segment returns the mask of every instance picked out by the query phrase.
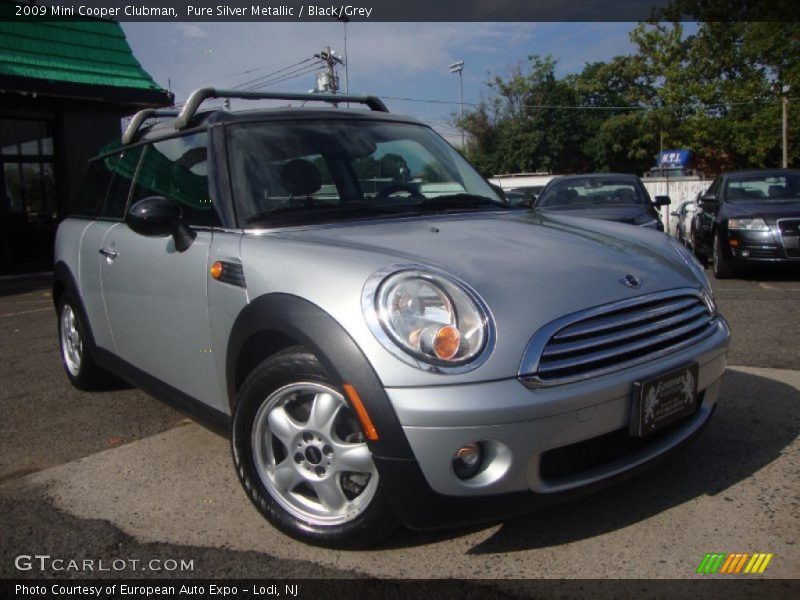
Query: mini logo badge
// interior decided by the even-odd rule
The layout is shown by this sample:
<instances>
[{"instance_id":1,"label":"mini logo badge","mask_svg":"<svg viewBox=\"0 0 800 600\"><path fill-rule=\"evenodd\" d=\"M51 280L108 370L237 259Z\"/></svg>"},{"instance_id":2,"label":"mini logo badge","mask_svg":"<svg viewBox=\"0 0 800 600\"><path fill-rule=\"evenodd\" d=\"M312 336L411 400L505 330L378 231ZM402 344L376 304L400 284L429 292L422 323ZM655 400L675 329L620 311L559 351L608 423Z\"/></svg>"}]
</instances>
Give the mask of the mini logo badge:
<instances>
[{"instance_id":1,"label":"mini logo badge","mask_svg":"<svg viewBox=\"0 0 800 600\"><path fill-rule=\"evenodd\" d=\"M635 289L639 288L642 282L637 277L632 274L627 274L618 281L622 284Z\"/></svg>"}]
</instances>

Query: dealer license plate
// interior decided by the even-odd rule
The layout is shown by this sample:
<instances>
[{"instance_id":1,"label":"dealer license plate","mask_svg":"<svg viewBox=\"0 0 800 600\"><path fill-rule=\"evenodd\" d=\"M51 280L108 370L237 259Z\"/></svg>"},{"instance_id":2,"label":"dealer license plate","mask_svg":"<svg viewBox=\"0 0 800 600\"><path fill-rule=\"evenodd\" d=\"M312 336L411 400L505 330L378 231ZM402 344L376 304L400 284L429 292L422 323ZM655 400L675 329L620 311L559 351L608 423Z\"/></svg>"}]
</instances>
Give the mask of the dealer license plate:
<instances>
[{"instance_id":1,"label":"dealer license plate","mask_svg":"<svg viewBox=\"0 0 800 600\"><path fill-rule=\"evenodd\" d=\"M694 412L697 408L697 395L698 365L694 363L688 366L683 367L644 381L634 383L633 403L630 424L630 434L639 437L645 436Z\"/></svg>"}]
</instances>

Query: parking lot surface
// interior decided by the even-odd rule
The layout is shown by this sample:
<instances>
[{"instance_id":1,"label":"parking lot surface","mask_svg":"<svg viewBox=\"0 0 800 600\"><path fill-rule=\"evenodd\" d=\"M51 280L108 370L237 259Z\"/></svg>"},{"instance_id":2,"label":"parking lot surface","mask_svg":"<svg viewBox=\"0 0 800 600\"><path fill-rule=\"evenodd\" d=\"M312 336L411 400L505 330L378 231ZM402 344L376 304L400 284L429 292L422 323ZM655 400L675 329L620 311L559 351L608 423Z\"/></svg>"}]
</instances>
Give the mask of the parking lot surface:
<instances>
[{"instance_id":1,"label":"parking lot surface","mask_svg":"<svg viewBox=\"0 0 800 600\"><path fill-rule=\"evenodd\" d=\"M4 366L0 388L0 525L0 577L42 577L54 573L18 572L13 558L22 552L105 557L137 556L194 559L195 570L182 576L449 578L691 578L706 552L769 552L775 554L764 578L800 578L800 442L800 275L714 281L717 301L734 334L720 404L708 428L698 439L657 468L605 491L550 509L489 526L424 535L403 530L377 549L343 553L299 544L277 532L253 509L236 480L226 440L204 429L138 391L125 388L89 395L70 388L59 362L54 314L46 280L0 284L0 360Z\"/></svg>"}]
</instances>

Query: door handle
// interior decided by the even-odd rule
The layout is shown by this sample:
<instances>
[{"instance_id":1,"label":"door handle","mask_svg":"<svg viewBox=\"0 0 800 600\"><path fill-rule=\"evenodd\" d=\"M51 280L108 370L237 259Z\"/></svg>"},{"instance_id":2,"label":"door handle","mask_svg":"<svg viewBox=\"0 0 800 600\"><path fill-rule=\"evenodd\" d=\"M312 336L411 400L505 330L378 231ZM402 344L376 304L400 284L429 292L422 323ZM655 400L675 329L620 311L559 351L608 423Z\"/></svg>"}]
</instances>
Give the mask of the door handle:
<instances>
[{"instance_id":1,"label":"door handle","mask_svg":"<svg viewBox=\"0 0 800 600\"><path fill-rule=\"evenodd\" d=\"M117 258L118 254L118 252L114 250L106 248L103 248L99 250L100 254L111 260Z\"/></svg>"}]
</instances>

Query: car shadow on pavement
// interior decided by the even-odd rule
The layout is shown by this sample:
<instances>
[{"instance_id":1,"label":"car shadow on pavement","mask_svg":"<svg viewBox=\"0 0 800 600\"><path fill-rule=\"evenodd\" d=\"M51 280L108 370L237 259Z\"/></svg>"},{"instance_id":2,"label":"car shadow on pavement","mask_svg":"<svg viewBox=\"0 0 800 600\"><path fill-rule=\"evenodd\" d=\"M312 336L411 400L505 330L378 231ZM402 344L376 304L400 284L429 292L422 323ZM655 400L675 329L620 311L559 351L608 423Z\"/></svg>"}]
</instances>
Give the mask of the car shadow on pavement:
<instances>
[{"instance_id":1,"label":"car shadow on pavement","mask_svg":"<svg viewBox=\"0 0 800 600\"><path fill-rule=\"evenodd\" d=\"M800 431L800 394L795 388L777 381L744 372L729 370L724 377L720 401L709 424L698 437L665 461L638 476L593 494L505 521L497 531L470 549L468 554L489 554L552 547L585 539L630 526L700 496L724 494L723 501L735 501L726 491L778 458L784 449L794 441ZM486 525L443 532L426 533L402 532L389 541L388 547L409 546L430 543L484 529Z\"/></svg>"},{"instance_id":2,"label":"car shadow on pavement","mask_svg":"<svg viewBox=\"0 0 800 600\"><path fill-rule=\"evenodd\" d=\"M794 388L777 381L738 371L728 371L725 376L719 404L708 426L696 439L664 462L639 476L597 493L570 502L506 521L499 530L483 542L470 549L469 554L495 553L555 546L588 538L629 526L703 495L713 496L724 494L723 501L735 501L726 491L778 458L784 449L796 439L800 428L800 393Z\"/></svg>"}]
</instances>

